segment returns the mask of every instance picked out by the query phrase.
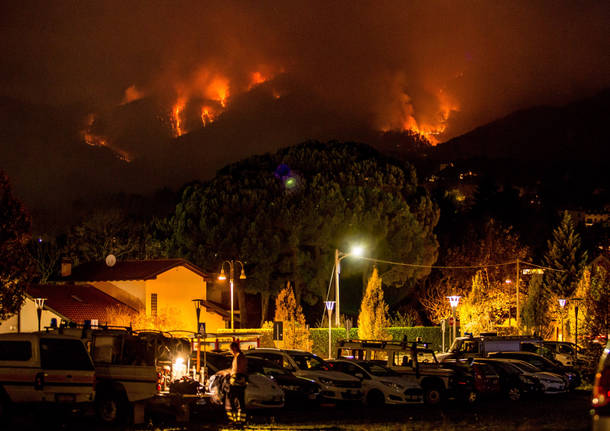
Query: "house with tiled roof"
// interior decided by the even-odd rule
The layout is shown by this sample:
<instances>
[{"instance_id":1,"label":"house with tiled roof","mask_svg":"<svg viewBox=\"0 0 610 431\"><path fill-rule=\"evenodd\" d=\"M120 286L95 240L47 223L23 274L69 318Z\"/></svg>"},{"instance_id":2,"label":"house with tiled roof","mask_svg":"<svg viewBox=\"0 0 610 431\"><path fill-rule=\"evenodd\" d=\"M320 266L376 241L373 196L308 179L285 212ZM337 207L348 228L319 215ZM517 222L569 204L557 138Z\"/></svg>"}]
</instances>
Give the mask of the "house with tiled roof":
<instances>
[{"instance_id":1,"label":"house with tiled roof","mask_svg":"<svg viewBox=\"0 0 610 431\"><path fill-rule=\"evenodd\" d=\"M87 321L93 324L107 324L110 318L109 313L113 312L126 314L135 313L136 310L91 285L85 284L34 284L27 287L23 305L17 314L0 323L0 332L30 332L38 330L38 315L35 300L39 298L44 298L40 325L41 329L60 324L61 322L83 324Z\"/></svg>"},{"instance_id":2,"label":"house with tiled roof","mask_svg":"<svg viewBox=\"0 0 610 431\"><path fill-rule=\"evenodd\" d=\"M60 283L85 283L91 285L115 299L140 312L144 312L149 316L158 316L170 319L176 323L176 330L196 331L197 327L196 313L193 300L200 299L202 305L200 321L206 323L206 331L213 332L225 327L230 313L220 305L208 300L207 285L211 278L202 271L199 267L184 259L157 259L155 260L132 260L116 261L109 265L105 262L89 262L73 267L67 262L63 262Z\"/></svg>"}]
</instances>

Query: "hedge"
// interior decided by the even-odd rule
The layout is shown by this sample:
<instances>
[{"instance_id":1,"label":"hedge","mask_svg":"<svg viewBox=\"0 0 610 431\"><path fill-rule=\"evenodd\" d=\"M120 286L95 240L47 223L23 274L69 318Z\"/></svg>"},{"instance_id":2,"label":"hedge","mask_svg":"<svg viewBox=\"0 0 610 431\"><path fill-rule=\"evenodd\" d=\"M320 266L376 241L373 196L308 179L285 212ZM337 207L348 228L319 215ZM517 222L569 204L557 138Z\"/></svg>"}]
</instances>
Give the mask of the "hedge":
<instances>
[{"instance_id":1,"label":"hedge","mask_svg":"<svg viewBox=\"0 0 610 431\"><path fill-rule=\"evenodd\" d=\"M437 351L442 351L442 335L440 326L429 327L419 326L414 327L391 327L386 329L392 341L402 341L406 335L406 341L416 341L419 337L424 342L429 343L429 347ZM310 332L313 345L312 352L325 358L328 357L328 328L310 328ZM250 329L237 329L233 332L238 333L249 333L256 332L261 334L260 347L275 347L273 340L273 330L266 328L262 329L258 328ZM332 352L336 351L338 341L346 339L346 332L345 328L332 328ZM451 336L451 328L447 325L445 333L445 349L449 347ZM351 328L349 339L358 339L358 328ZM230 329L222 329L218 332L232 332Z\"/></svg>"}]
</instances>

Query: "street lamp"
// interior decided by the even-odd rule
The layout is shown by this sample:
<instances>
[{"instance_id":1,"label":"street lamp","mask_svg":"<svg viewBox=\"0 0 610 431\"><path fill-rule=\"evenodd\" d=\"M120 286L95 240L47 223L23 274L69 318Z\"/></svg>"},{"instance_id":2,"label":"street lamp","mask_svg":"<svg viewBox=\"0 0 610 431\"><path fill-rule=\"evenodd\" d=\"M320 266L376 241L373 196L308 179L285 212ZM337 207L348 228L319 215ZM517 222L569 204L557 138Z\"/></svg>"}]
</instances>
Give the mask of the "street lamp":
<instances>
[{"instance_id":1,"label":"street lamp","mask_svg":"<svg viewBox=\"0 0 610 431\"><path fill-rule=\"evenodd\" d=\"M231 330L234 331L234 268L236 263L239 263L241 266L240 279L246 279L243 262L236 260L225 260L221 265L221 270L218 279L222 281L227 279L224 269L225 264L229 265L230 296L231 306L231 312L230 316L231 322Z\"/></svg>"},{"instance_id":2,"label":"street lamp","mask_svg":"<svg viewBox=\"0 0 610 431\"><path fill-rule=\"evenodd\" d=\"M41 318L44 305L46 298L35 298L34 300L36 307L38 323L38 330L40 333L41 327Z\"/></svg>"},{"instance_id":3,"label":"street lamp","mask_svg":"<svg viewBox=\"0 0 610 431\"><path fill-rule=\"evenodd\" d=\"M325 306L328 313L328 322L329 326L328 331L329 329L328 338L329 339L328 346L328 359L332 358L331 354L332 350L332 344L331 319L332 313L335 305L335 301L325 301Z\"/></svg>"},{"instance_id":4,"label":"street lamp","mask_svg":"<svg viewBox=\"0 0 610 431\"><path fill-rule=\"evenodd\" d=\"M339 287L340 269L340 262L345 258L350 256L361 257L363 253L364 249L362 246L354 246L350 253L344 253L335 248L335 263L335 275L336 297L336 305L337 305L335 318L336 320L336 326L339 327L340 325L340 291Z\"/></svg>"},{"instance_id":5,"label":"street lamp","mask_svg":"<svg viewBox=\"0 0 610 431\"><path fill-rule=\"evenodd\" d=\"M578 324L579 302L585 300L582 298L572 298L571 301L576 303L575 304L575 334L574 338L575 348L575 359L577 359L578 351Z\"/></svg>"},{"instance_id":6,"label":"street lamp","mask_svg":"<svg viewBox=\"0 0 610 431\"><path fill-rule=\"evenodd\" d=\"M461 296L453 295L455 296L449 296L447 297L450 303L451 309L452 309L453 323L453 340L455 340L457 334L456 331L456 310L460 300Z\"/></svg>"},{"instance_id":7,"label":"street lamp","mask_svg":"<svg viewBox=\"0 0 610 431\"><path fill-rule=\"evenodd\" d=\"M196 367L196 372L199 382L201 382L200 376L201 366L200 360L201 342L200 336L201 336L199 328L200 321L201 305L201 299L192 299L195 306L197 325L196 333L197 335L197 342ZM206 367L205 358L205 353L204 356L204 371Z\"/></svg>"},{"instance_id":8,"label":"street lamp","mask_svg":"<svg viewBox=\"0 0 610 431\"><path fill-rule=\"evenodd\" d=\"M562 298L558 300L561 308L561 313L560 311L561 317L561 341L564 341L564 328L563 315L563 311L567 301L567 300Z\"/></svg>"}]
</instances>

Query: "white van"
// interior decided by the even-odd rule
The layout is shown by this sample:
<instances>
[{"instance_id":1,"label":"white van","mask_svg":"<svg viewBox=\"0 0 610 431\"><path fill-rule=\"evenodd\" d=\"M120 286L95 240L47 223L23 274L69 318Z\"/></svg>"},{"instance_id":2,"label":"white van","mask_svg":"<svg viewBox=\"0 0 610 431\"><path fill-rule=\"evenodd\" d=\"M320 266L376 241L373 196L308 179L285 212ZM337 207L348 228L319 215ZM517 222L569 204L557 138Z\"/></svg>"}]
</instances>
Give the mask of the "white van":
<instances>
[{"instance_id":1,"label":"white van","mask_svg":"<svg viewBox=\"0 0 610 431\"><path fill-rule=\"evenodd\" d=\"M499 336L495 333L484 333L479 336L473 336L457 337L452 344L448 353L443 353L436 356L442 362L449 359L480 358L485 357L492 352L516 352L524 350L524 346L528 346L532 344L538 344L543 341L538 337L520 335L508 336Z\"/></svg>"},{"instance_id":2,"label":"white van","mask_svg":"<svg viewBox=\"0 0 610 431\"><path fill-rule=\"evenodd\" d=\"M76 338L42 333L0 334L0 421L9 413L11 404L28 403L64 403L76 406L93 401L95 396L95 377L94 366L83 342Z\"/></svg>"}]
</instances>

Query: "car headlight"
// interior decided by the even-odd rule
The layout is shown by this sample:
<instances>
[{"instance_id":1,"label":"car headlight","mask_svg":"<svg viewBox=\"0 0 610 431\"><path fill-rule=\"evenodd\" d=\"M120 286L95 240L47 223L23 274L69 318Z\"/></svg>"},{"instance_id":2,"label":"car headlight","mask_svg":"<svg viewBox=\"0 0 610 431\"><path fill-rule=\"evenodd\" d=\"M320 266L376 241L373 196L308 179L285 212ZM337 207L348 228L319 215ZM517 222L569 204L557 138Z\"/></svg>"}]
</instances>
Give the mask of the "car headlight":
<instances>
[{"instance_id":1,"label":"car headlight","mask_svg":"<svg viewBox=\"0 0 610 431\"><path fill-rule=\"evenodd\" d=\"M327 385L332 385L334 384L333 380L325 377L320 377L319 380L322 384Z\"/></svg>"},{"instance_id":2,"label":"car headlight","mask_svg":"<svg viewBox=\"0 0 610 431\"><path fill-rule=\"evenodd\" d=\"M402 392L404 389L402 386L393 382L382 381L381 383L385 384L384 385L388 386L398 392Z\"/></svg>"}]
</instances>

